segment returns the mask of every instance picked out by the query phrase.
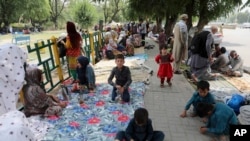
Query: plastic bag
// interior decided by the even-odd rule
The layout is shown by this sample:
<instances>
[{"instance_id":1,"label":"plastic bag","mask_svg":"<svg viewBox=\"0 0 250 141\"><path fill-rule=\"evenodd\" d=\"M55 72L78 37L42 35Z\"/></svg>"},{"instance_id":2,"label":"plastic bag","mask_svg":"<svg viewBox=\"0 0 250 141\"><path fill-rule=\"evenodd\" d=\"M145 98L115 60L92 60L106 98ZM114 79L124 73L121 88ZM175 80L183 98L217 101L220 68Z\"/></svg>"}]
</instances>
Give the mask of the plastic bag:
<instances>
[{"instance_id":1,"label":"plastic bag","mask_svg":"<svg viewBox=\"0 0 250 141\"><path fill-rule=\"evenodd\" d=\"M239 114L239 110L241 106L245 104L245 99L242 95L238 94L233 94L231 98L232 99L230 99L227 101L226 102L227 105L233 109L236 114Z\"/></svg>"}]
</instances>

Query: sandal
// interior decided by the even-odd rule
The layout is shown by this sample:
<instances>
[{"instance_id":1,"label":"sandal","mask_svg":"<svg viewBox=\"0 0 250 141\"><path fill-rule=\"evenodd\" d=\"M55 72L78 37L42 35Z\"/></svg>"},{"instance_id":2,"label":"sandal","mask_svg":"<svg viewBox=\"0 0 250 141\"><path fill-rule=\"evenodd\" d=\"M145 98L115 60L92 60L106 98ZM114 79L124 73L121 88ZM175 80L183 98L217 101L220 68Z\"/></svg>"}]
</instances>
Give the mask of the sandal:
<instances>
[{"instance_id":1,"label":"sandal","mask_svg":"<svg viewBox=\"0 0 250 141\"><path fill-rule=\"evenodd\" d=\"M160 87L163 88L164 86L164 84L161 84Z\"/></svg>"}]
</instances>

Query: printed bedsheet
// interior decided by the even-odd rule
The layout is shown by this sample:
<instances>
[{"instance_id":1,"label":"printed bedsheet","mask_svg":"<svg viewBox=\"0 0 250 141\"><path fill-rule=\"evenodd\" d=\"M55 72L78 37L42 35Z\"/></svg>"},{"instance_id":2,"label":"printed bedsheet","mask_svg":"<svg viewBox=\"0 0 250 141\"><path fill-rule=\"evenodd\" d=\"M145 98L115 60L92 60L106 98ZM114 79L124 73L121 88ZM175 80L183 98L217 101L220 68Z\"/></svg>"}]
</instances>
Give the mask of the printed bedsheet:
<instances>
[{"instance_id":1,"label":"printed bedsheet","mask_svg":"<svg viewBox=\"0 0 250 141\"><path fill-rule=\"evenodd\" d=\"M58 117L54 116L44 119L40 119L41 121L49 123L50 127L48 129L46 135L40 140L47 141L113 141L117 131L121 130L125 130L129 121L133 116L134 110L140 107L144 107L144 103L143 96L145 93L145 84L141 82L135 82L130 85L129 91L131 98L129 103L120 104L119 102L115 103L110 103L112 88L109 84L98 84L95 93L84 94L84 104L79 104L79 93L71 93L71 99L67 107L63 111L62 116ZM61 98L60 94L58 98Z\"/></svg>"}]
</instances>

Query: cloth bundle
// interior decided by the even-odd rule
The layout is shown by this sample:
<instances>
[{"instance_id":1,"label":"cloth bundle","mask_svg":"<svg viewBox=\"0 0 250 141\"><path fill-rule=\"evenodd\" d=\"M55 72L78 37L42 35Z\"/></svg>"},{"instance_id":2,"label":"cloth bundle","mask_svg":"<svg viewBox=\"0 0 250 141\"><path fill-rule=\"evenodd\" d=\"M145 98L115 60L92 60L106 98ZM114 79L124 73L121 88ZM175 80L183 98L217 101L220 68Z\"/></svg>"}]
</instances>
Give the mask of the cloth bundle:
<instances>
[{"instance_id":1,"label":"cloth bundle","mask_svg":"<svg viewBox=\"0 0 250 141\"><path fill-rule=\"evenodd\" d=\"M240 109L240 114L238 116L238 121L239 119L240 124L245 125L250 125L250 105L243 105L245 106L241 106Z\"/></svg>"}]
</instances>

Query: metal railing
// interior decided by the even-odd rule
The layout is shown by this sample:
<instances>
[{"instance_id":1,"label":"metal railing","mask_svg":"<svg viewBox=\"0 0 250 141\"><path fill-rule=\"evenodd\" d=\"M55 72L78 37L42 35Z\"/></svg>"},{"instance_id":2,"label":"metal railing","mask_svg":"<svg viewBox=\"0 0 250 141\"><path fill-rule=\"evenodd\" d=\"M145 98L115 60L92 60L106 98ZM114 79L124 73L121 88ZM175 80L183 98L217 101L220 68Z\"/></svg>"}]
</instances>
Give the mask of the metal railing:
<instances>
[{"instance_id":1,"label":"metal railing","mask_svg":"<svg viewBox=\"0 0 250 141\"><path fill-rule=\"evenodd\" d=\"M57 42L57 38L53 36L52 35L51 39L47 39L47 41L46 42L42 40L41 40L36 43L35 43L33 47L31 45L27 45L27 49L29 54L33 54L34 58L31 58L34 60L30 63L34 63L37 64L40 69L43 70L44 79L43 83L45 90L46 88L46 93L51 91L66 79L70 78L70 74L68 70L63 69L63 64L60 59L58 49ZM95 33L90 33L82 35L83 41L82 50L84 50L85 54L85 56L89 58L92 63L93 64L97 63L95 62L100 59L99 52L100 51L103 44L103 37L101 32L93 32ZM21 100L23 100L22 94L21 96Z\"/></svg>"}]
</instances>

